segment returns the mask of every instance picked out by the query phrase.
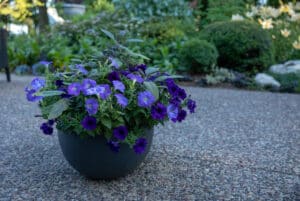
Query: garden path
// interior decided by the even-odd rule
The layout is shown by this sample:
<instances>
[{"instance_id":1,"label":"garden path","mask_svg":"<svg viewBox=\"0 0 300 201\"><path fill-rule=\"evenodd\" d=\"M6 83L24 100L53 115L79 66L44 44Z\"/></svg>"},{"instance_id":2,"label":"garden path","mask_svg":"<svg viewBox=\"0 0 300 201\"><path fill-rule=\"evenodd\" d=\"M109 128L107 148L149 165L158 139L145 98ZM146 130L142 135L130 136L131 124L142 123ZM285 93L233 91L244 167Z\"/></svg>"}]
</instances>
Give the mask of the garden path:
<instances>
[{"instance_id":1,"label":"garden path","mask_svg":"<svg viewBox=\"0 0 300 201\"><path fill-rule=\"evenodd\" d=\"M56 133L52 136L44 136L39 130L40 119L32 117L40 112L35 104L29 103L24 99L23 89L32 77L12 77L13 83L6 83L4 75L0 74L0 81L0 179L0 200L93 200L243 200L300 200L300 95L220 89L187 88L198 104L197 114L188 116L188 120L181 124L168 123L163 127L157 127L155 131L154 144L145 162L132 174L124 178L112 181L89 181L71 168L63 158L58 142Z\"/></svg>"}]
</instances>

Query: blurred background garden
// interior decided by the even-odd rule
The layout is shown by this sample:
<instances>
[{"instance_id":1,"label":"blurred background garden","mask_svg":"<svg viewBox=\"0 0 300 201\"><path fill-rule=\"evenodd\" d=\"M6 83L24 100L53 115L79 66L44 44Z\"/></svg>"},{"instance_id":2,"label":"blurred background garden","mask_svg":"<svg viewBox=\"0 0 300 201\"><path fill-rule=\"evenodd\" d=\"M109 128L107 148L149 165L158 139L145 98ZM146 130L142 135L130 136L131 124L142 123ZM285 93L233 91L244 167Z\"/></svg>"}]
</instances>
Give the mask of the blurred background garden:
<instances>
[{"instance_id":1,"label":"blurred background garden","mask_svg":"<svg viewBox=\"0 0 300 201\"><path fill-rule=\"evenodd\" d=\"M59 1L33 0L1 0L0 9L1 27L8 31L7 44L8 61L10 71L19 75L29 74L38 75L43 75L46 66L44 61L53 62L53 67L62 69L71 62L76 63L92 56L101 58L108 55L118 57L114 53L114 48L126 51L134 56L141 54L146 56L143 62L183 76L182 81L194 86L209 86L234 87L259 90L264 89L275 91L300 93L300 0L270 0L266 1L246 0L112 0L63 0Z\"/></svg>"}]
</instances>

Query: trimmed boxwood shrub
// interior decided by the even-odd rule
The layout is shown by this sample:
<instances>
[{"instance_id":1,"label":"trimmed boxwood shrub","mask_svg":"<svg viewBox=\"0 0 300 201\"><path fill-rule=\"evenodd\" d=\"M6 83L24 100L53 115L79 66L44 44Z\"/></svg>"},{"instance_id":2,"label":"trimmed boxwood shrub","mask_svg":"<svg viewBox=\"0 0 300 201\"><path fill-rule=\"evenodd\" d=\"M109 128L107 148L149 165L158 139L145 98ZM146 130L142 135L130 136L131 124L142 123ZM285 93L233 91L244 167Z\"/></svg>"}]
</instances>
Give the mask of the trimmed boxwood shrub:
<instances>
[{"instance_id":1,"label":"trimmed boxwood shrub","mask_svg":"<svg viewBox=\"0 0 300 201\"><path fill-rule=\"evenodd\" d=\"M192 40L187 41L183 46L180 53L180 59L184 68L180 70L184 70L193 73L208 73L212 72L214 66L216 65L218 56L218 52L215 46L212 44L204 40L194 39L190 39Z\"/></svg>"},{"instance_id":2,"label":"trimmed boxwood shrub","mask_svg":"<svg viewBox=\"0 0 300 201\"><path fill-rule=\"evenodd\" d=\"M218 65L224 67L235 70L240 72L253 73L263 71L269 67L269 65L274 64L274 50L271 37L268 33L256 24L251 22L243 21L231 21L227 22L217 22L207 26L202 32L202 37L215 44L217 48L220 55L218 61Z\"/></svg>"}]
</instances>

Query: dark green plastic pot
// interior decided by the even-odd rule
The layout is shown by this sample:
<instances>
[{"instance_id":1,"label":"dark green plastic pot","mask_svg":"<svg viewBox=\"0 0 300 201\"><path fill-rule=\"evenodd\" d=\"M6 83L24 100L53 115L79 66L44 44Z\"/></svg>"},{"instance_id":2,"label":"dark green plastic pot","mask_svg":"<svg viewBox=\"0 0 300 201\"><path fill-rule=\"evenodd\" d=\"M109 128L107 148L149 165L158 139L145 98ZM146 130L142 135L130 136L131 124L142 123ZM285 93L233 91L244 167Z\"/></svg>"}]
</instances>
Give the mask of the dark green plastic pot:
<instances>
[{"instance_id":1,"label":"dark green plastic pot","mask_svg":"<svg viewBox=\"0 0 300 201\"><path fill-rule=\"evenodd\" d=\"M142 154L137 154L126 144L120 144L120 149L119 153L112 152L107 144L107 140L101 135L94 137L90 137L82 138L75 134L58 131L58 135L59 141L63 154L70 165L80 173L85 176L91 179L115 179L126 175L135 170L143 161L148 153L152 143L153 133L153 129L149 129L144 131L143 137L146 138L148 143L145 152Z\"/></svg>"}]
</instances>

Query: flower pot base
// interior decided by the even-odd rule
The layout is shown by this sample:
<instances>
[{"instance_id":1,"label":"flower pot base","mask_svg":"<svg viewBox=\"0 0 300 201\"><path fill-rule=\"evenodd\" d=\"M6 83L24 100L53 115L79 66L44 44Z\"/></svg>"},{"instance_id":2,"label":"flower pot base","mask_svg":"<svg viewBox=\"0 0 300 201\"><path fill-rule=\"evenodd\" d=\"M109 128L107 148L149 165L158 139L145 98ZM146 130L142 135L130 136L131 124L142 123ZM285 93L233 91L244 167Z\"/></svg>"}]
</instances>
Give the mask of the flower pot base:
<instances>
[{"instance_id":1,"label":"flower pot base","mask_svg":"<svg viewBox=\"0 0 300 201\"><path fill-rule=\"evenodd\" d=\"M116 179L125 176L130 173L134 171L144 160L149 150L152 143L153 133L153 129L145 130L144 137L146 138L148 143L145 152L142 154L137 154L126 144L120 144L120 151L117 153L113 152L107 144L107 140L102 136L91 137L81 138L80 136L73 134L65 133L61 131L58 131L58 136L60 144L63 154L70 165L80 173L88 178L95 180L103 179L107 180Z\"/></svg>"}]
</instances>

